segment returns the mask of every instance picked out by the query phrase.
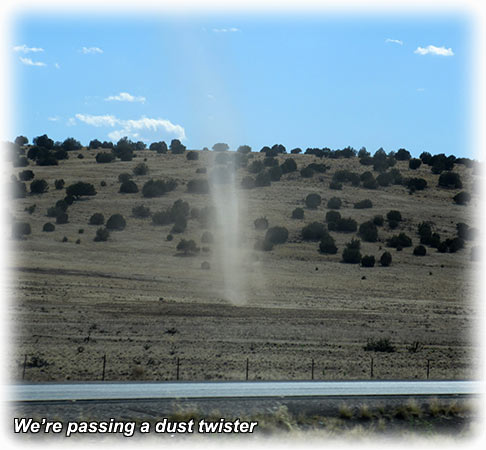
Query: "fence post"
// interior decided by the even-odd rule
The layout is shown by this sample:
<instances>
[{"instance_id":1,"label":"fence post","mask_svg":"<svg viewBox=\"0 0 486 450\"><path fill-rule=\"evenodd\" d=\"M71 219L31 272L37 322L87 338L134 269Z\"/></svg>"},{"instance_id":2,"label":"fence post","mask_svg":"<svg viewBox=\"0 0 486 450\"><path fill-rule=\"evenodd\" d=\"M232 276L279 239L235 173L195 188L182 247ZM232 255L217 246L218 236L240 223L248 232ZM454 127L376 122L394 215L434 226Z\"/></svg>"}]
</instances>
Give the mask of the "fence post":
<instances>
[{"instance_id":1,"label":"fence post","mask_svg":"<svg viewBox=\"0 0 486 450\"><path fill-rule=\"evenodd\" d=\"M102 381L106 380L105 379L105 375L106 359L106 354L104 354L103 356L103 360L102 377Z\"/></svg>"},{"instance_id":2,"label":"fence post","mask_svg":"<svg viewBox=\"0 0 486 450\"><path fill-rule=\"evenodd\" d=\"M249 375L249 360L247 357L246 362L246 381L248 381Z\"/></svg>"},{"instance_id":3,"label":"fence post","mask_svg":"<svg viewBox=\"0 0 486 450\"><path fill-rule=\"evenodd\" d=\"M314 359L312 359L311 372L311 379L314 380Z\"/></svg>"},{"instance_id":4,"label":"fence post","mask_svg":"<svg viewBox=\"0 0 486 450\"><path fill-rule=\"evenodd\" d=\"M427 379L429 379L430 367L430 359L427 359Z\"/></svg>"},{"instance_id":5,"label":"fence post","mask_svg":"<svg viewBox=\"0 0 486 450\"><path fill-rule=\"evenodd\" d=\"M374 362L373 357L371 357L370 372L370 377L373 378L374 376Z\"/></svg>"},{"instance_id":6,"label":"fence post","mask_svg":"<svg viewBox=\"0 0 486 450\"><path fill-rule=\"evenodd\" d=\"M178 382L179 378L179 373L180 361L179 357L177 357L177 361L176 365L177 364L176 375L176 379Z\"/></svg>"},{"instance_id":7,"label":"fence post","mask_svg":"<svg viewBox=\"0 0 486 450\"><path fill-rule=\"evenodd\" d=\"M22 380L24 380L25 376L26 368L27 358L27 354L25 354L23 368Z\"/></svg>"}]
</instances>

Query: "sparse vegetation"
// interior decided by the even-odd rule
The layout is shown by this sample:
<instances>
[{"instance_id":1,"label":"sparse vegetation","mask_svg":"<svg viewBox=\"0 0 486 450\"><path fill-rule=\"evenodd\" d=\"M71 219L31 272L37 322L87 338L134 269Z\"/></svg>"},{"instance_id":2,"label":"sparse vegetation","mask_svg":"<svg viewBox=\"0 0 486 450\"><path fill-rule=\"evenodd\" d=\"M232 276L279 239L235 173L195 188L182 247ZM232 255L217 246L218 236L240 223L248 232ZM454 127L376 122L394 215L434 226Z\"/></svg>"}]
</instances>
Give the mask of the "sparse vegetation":
<instances>
[{"instance_id":1,"label":"sparse vegetation","mask_svg":"<svg viewBox=\"0 0 486 450\"><path fill-rule=\"evenodd\" d=\"M305 200L305 204L307 208L312 209L316 209L320 206L321 202L321 197L319 194L315 193L311 193L306 196Z\"/></svg>"},{"instance_id":2,"label":"sparse vegetation","mask_svg":"<svg viewBox=\"0 0 486 450\"><path fill-rule=\"evenodd\" d=\"M114 214L107 220L106 224L106 228L110 230L115 230L119 231L123 230L126 226L126 222L123 216L122 215L117 213L118 214Z\"/></svg>"}]
</instances>

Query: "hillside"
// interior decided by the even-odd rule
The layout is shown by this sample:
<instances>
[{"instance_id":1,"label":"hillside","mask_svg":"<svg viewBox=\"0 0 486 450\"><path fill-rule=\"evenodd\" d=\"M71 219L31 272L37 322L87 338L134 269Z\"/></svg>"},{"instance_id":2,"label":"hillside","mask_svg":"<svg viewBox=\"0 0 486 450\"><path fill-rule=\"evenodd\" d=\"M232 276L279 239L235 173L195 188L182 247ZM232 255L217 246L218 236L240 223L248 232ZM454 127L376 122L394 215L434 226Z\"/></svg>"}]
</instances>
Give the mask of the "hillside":
<instances>
[{"instance_id":1,"label":"hillside","mask_svg":"<svg viewBox=\"0 0 486 450\"><path fill-rule=\"evenodd\" d=\"M315 379L369 379L372 356L374 378L425 379L428 359L431 378L463 379L473 377L477 362L471 334L476 314L473 298L477 263L470 258L474 240L465 240L463 249L441 252L426 244L426 256L414 256L414 248L419 245L418 224L428 221L443 241L457 237L457 222L474 226L473 213L480 201L474 193L475 169L456 163L453 170L462 179L462 189L438 187L439 176L426 163L412 171L407 160L394 164L403 177L424 178L427 188L413 192L400 184L370 189L343 181L341 191L329 187L335 173L340 170L378 173L355 157L334 159L300 154L278 154L278 165L293 157L298 170L283 175L269 186L241 189L241 179L252 174L243 166L235 174L240 212L239 252L245 255L238 275L245 293L235 305L226 296L223 275L229 260L219 260L220 229L216 226L203 227L195 212L189 215L184 233L171 232L172 225L154 225L151 218L133 218L132 207L143 204L153 213L168 209L179 199L198 209L213 205L213 195L187 191L190 180L208 179L219 153L198 151L198 160L188 160L186 154L163 154L141 149L133 160L96 163L97 150L83 148L55 166L34 165L12 169L15 176L27 169L48 183L49 191L11 200L11 219L30 223L31 234L12 240L11 279L15 348L12 374L21 379L24 359L27 354L26 380L93 380L102 377L102 356L106 354L106 379L175 380L179 358L179 379L244 379L248 358L250 379L310 379L313 359ZM385 217L376 242L366 242L355 232L329 231L337 248L336 254L319 253L319 242L302 239L302 227L316 221L326 227L327 202L333 197L341 198L340 216L354 219L358 226L378 215ZM79 181L92 183L98 193L77 200L67 209L68 223L59 224L45 212L66 196L66 187ZM288 229L288 240L269 251L254 250L255 243L265 237L265 230L255 230L254 220L266 216L270 227L279 226ZM93 213L103 213L105 220L118 212L127 220L123 231L111 231L107 242L94 242L97 226L88 224ZM375 267L342 263L344 246L354 238L361 239L361 254L376 257ZM142 188L149 179L176 180L177 188L159 197L143 198ZM131 171L144 160L149 173L131 176L140 191L120 194L119 174ZM368 340L388 339L396 350L391 352L364 351ZM412 239L412 247L388 248L388 239L403 232ZM187 257L176 249L181 239L194 240L201 251ZM313 162L330 167L305 179L299 171ZM462 190L473 194L469 206L457 204L451 199ZM305 197L312 192L321 195L321 204L315 209L306 208ZM398 209L402 218L393 230L386 218L389 211ZM380 266L379 259L386 250L393 256L389 267ZM355 202L371 199L372 208L355 209ZM200 242L204 231L212 231L214 243ZM304 219L291 219L293 209L304 208ZM264 153L251 153L249 163L264 159ZM42 231L46 221L55 224L54 232ZM58 178L66 181L63 190L53 186ZM230 173L229 165L219 165L224 173ZM36 205L31 215L24 209ZM210 270L200 267L207 260Z\"/></svg>"}]
</instances>

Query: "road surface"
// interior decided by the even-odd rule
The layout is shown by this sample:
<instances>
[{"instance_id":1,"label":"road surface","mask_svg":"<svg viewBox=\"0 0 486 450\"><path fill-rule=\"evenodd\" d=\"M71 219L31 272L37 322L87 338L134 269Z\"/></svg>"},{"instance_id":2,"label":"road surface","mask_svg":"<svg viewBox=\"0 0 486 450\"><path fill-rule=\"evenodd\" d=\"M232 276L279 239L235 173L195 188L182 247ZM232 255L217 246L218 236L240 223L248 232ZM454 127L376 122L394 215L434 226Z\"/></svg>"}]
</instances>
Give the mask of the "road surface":
<instances>
[{"instance_id":1,"label":"road surface","mask_svg":"<svg viewBox=\"0 0 486 450\"><path fill-rule=\"evenodd\" d=\"M475 381L299 381L251 382L136 382L113 383L109 382L97 383L42 383L13 385L8 389L10 401L16 402L45 401L106 400L167 399L240 398L268 398L376 396L406 396L425 395L429 396L452 395L469 395L480 394L480 383Z\"/></svg>"}]
</instances>

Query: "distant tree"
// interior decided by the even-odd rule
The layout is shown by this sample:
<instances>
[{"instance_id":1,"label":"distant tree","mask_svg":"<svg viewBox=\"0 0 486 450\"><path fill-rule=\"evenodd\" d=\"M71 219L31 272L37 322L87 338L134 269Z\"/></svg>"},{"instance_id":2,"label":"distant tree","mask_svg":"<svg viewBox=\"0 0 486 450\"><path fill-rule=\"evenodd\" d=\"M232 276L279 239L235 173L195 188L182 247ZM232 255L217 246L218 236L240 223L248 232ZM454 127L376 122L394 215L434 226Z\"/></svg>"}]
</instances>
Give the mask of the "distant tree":
<instances>
[{"instance_id":1,"label":"distant tree","mask_svg":"<svg viewBox=\"0 0 486 450\"><path fill-rule=\"evenodd\" d=\"M373 219L373 223L377 226L383 226L384 222L384 219L382 215L375 215Z\"/></svg>"},{"instance_id":2,"label":"distant tree","mask_svg":"<svg viewBox=\"0 0 486 450\"><path fill-rule=\"evenodd\" d=\"M21 135L16 137L14 143L20 147L20 146L24 146L28 144L28 139L24 136Z\"/></svg>"},{"instance_id":3,"label":"distant tree","mask_svg":"<svg viewBox=\"0 0 486 450\"><path fill-rule=\"evenodd\" d=\"M229 148L228 144L224 143L217 143L213 145L212 150L216 152L220 152L229 150Z\"/></svg>"},{"instance_id":4,"label":"distant tree","mask_svg":"<svg viewBox=\"0 0 486 450\"><path fill-rule=\"evenodd\" d=\"M343 185L342 184L342 183L335 181L331 181L329 187L330 189L335 190L342 190Z\"/></svg>"},{"instance_id":5,"label":"distant tree","mask_svg":"<svg viewBox=\"0 0 486 450\"><path fill-rule=\"evenodd\" d=\"M396 160L403 161L410 160L411 156L410 152L405 149L402 148L397 151L395 156Z\"/></svg>"},{"instance_id":6,"label":"distant tree","mask_svg":"<svg viewBox=\"0 0 486 450\"><path fill-rule=\"evenodd\" d=\"M37 179L33 181L32 181L30 185L30 192L33 194L40 194L44 193L48 191L48 183L43 179Z\"/></svg>"},{"instance_id":7,"label":"distant tree","mask_svg":"<svg viewBox=\"0 0 486 450\"><path fill-rule=\"evenodd\" d=\"M280 181L281 177L283 174L281 167L277 166L275 166L268 169L268 173L270 177L271 181Z\"/></svg>"},{"instance_id":8,"label":"distant tree","mask_svg":"<svg viewBox=\"0 0 486 450\"><path fill-rule=\"evenodd\" d=\"M414 192L417 190L423 190L427 187L427 183L425 179L421 178L410 178L406 180L406 185L410 191L410 192Z\"/></svg>"},{"instance_id":9,"label":"distant tree","mask_svg":"<svg viewBox=\"0 0 486 450\"><path fill-rule=\"evenodd\" d=\"M55 229L55 225L50 222L48 222L43 225L43 232L53 232Z\"/></svg>"},{"instance_id":10,"label":"distant tree","mask_svg":"<svg viewBox=\"0 0 486 450\"><path fill-rule=\"evenodd\" d=\"M386 216L388 221L389 221L393 220L398 222L402 220L402 217L400 212L396 210L390 210L387 214Z\"/></svg>"},{"instance_id":11,"label":"distant tree","mask_svg":"<svg viewBox=\"0 0 486 450\"><path fill-rule=\"evenodd\" d=\"M54 141L51 139L45 134L44 135L35 137L33 140L34 145L40 147L42 147L48 150L51 150L54 146Z\"/></svg>"},{"instance_id":12,"label":"distant tree","mask_svg":"<svg viewBox=\"0 0 486 450\"><path fill-rule=\"evenodd\" d=\"M129 173L125 172L118 175L118 180L121 184L122 183L126 182L132 179L132 175Z\"/></svg>"},{"instance_id":13,"label":"distant tree","mask_svg":"<svg viewBox=\"0 0 486 450\"><path fill-rule=\"evenodd\" d=\"M426 249L423 245L419 245L414 248L413 254L416 256L425 256L426 254Z\"/></svg>"},{"instance_id":14,"label":"distant tree","mask_svg":"<svg viewBox=\"0 0 486 450\"><path fill-rule=\"evenodd\" d=\"M97 163L109 163L115 160L115 156L113 153L109 152L99 152L96 156L95 158Z\"/></svg>"},{"instance_id":15,"label":"distant tree","mask_svg":"<svg viewBox=\"0 0 486 450\"><path fill-rule=\"evenodd\" d=\"M389 247L398 248L410 247L412 246L412 242L411 238L404 233L403 232L398 235L393 236L387 240L387 243Z\"/></svg>"},{"instance_id":16,"label":"distant tree","mask_svg":"<svg viewBox=\"0 0 486 450\"><path fill-rule=\"evenodd\" d=\"M56 217L56 224L64 224L68 223L68 214L64 212L60 212Z\"/></svg>"},{"instance_id":17,"label":"distant tree","mask_svg":"<svg viewBox=\"0 0 486 450\"><path fill-rule=\"evenodd\" d=\"M102 141L101 143L98 139L94 139L89 142L89 149L97 149L102 147Z\"/></svg>"},{"instance_id":18,"label":"distant tree","mask_svg":"<svg viewBox=\"0 0 486 450\"><path fill-rule=\"evenodd\" d=\"M179 139L173 139L171 142L170 146L170 150L172 153L173 154L181 154L185 152L186 148L180 141Z\"/></svg>"},{"instance_id":19,"label":"distant tree","mask_svg":"<svg viewBox=\"0 0 486 450\"><path fill-rule=\"evenodd\" d=\"M336 254L338 249L337 248L335 244L335 242L331 235L327 234L321 240L319 244L319 250L321 253L328 254Z\"/></svg>"},{"instance_id":20,"label":"distant tree","mask_svg":"<svg viewBox=\"0 0 486 450\"><path fill-rule=\"evenodd\" d=\"M325 219L327 223L334 222L334 223L338 222L341 218L341 214L338 211L332 210L326 213Z\"/></svg>"},{"instance_id":21,"label":"distant tree","mask_svg":"<svg viewBox=\"0 0 486 450\"><path fill-rule=\"evenodd\" d=\"M312 209L317 209L320 204L321 204L321 197L319 194L315 193L311 193L306 196L305 200L305 204L307 208Z\"/></svg>"},{"instance_id":22,"label":"distant tree","mask_svg":"<svg viewBox=\"0 0 486 450\"><path fill-rule=\"evenodd\" d=\"M255 174L260 173L263 169L264 171L264 165L262 161L260 160L256 160L249 164L249 165L247 169L249 173Z\"/></svg>"},{"instance_id":23,"label":"distant tree","mask_svg":"<svg viewBox=\"0 0 486 450\"><path fill-rule=\"evenodd\" d=\"M270 175L268 171L263 171L259 173L258 173L255 179L255 187L261 187L270 186L271 184L271 179Z\"/></svg>"},{"instance_id":24,"label":"distant tree","mask_svg":"<svg viewBox=\"0 0 486 450\"><path fill-rule=\"evenodd\" d=\"M174 222L174 224L171 230L171 233L182 233L186 230L187 226L187 219L183 216L176 216Z\"/></svg>"},{"instance_id":25,"label":"distant tree","mask_svg":"<svg viewBox=\"0 0 486 450\"><path fill-rule=\"evenodd\" d=\"M251 189L255 187L255 180L254 178L250 176L247 176L243 178L241 182L241 187L244 189Z\"/></svg>"},{"instance_id":26,"label":"distant tree","mask_svg":"<svg viewBox=\"0 0 486 450\"><path fill-rule=\"evenodd\" d=\"M342 261L345 263L355 264L359 264L361 261L360 244L359 240L354 239L346 244L346 248L343 250L342 257Z\"/></svg>"},{"instance_id":27,"label":"distant tree","mask_svg":"<svg viewBox=\"0 0 486 450\"><path fill-rule=\"evenodd\" d=\"M159 141L161 142L154 142L150 144L149 149L149 150L154 151L155 151L160 154L164 154L168 152L168 148L166 143L163 141Z\"/></svg>"},{"instance_id":28,"label":"distant tree","mask_svg":"<svg viewBox=\"0 0 486 450\"><path fill-rule=\"evenodd\" d=\"M73 197L77 199L82 196L92 196L96 195L96 191L93 185L89 183L81 182L81 181L71 185L66 188L66 194Z\"/></svg>"},{"instance_id":29,"label":"distant tree","mask_svg":"<svg viewBox=\"0 0 486 450\"><path fill-rule=\"evenodd\" d=\"M243 146L239 146L237 150L238 153L247 154L251 152L251 147L247 145L241 145Z\"/></svg>"},{"instance_id":30,"label":"distant tree","mask_svg":"<svg viewBox=\"0 0 486 450\"><path fill-rule=\"evenodd\" d=\"M335 223L336 227L335 226L335 231L346 232L356 232L358 227L357 228L357 223L354 219L350 218L341 218ZM332 229L329 226L332 222L328 224L328 229Z\"/></svg>"},{"instance_id":31,"label":"distant tree","mask_svg":"<svg viewBox=\"0 0 486 450\"><path fill-rule=\"evenodd\" d=\"M423 164L425 164L429 165L430 162L432 158L432 155L428 152L422 152L419 157L421 160Z\"/></svg>"},{"instance_id":32,"label":"distant tree","mask_svg":"<svg viewBox=\"0 0 486 450\"><path fill-rule=\"evenodd\" d=\"M82 148L81 143L75 139L71 137L66 139L65 139L63 143L62 144L62 149L66 151L70 151L79 150Z\"/></svg>"},{"instance_id":33,"label":"distant tree","mask_svg":"<svg viewBox=\"0 0 486 450\"><path fill-rule=\"evenodd\" d=\"M142 189L142 195L147 198L159 197L173 190L178 186L175 180L170 179L166 181L160 180L155 180L151 179L145 183Z\"/></svg>"},{"instance_id":34,"label":"distant tree","mask_svg":"<svg viewBox=\"0 0 486 450\"><path fill-rule=\"evenodd\" d=\"M409 167L411 170L415 170L419 168L421 165L422 164L422 160L417 158L413 158L409 160Z\"/></svg>"},{"instance_id":35,"label":"distant tree","mask_svg":"<svg viewBox=\"0 0 486 450\"><path fill-rule=\"evenodd\" d=\"M293 154L298 154L302 153L302 149L300 148L296 148L292 149L290 153Z\"/></svg>"},{"instance_id":36,"label":"distant tree","mask_svg":"<svg viewBox=\"0 0 486 450\"><path fill-rule=\"evenodd\" d=\"M132 213L133 217L140 218L145 218L150 217L151 212L149 207L145 207L142 203L132 208Z\"/></svg>"},{"instance_id":37,"label":"distant tree","mask_svg":"<svg viewBox=\"0 0 486 450\"><path fill-rule=\"evenodd\" d=\"M280 168L282 169L282 173L284 174L296 171L297 169L297 165L294 159L292 158L288 158L281 164Z\"/></svg>"},{"instance_id":38,"label":"distant tree","mask_svg":"<svg viewBox=\"0 0 486 450\"><path fill-rule=\"evenodd\" d=\"M199 159L199 153L195 151L189 151L191 152L187 152L186 157L187 160L191 161L195 161Z\"/></svg>"}]
</instances>

